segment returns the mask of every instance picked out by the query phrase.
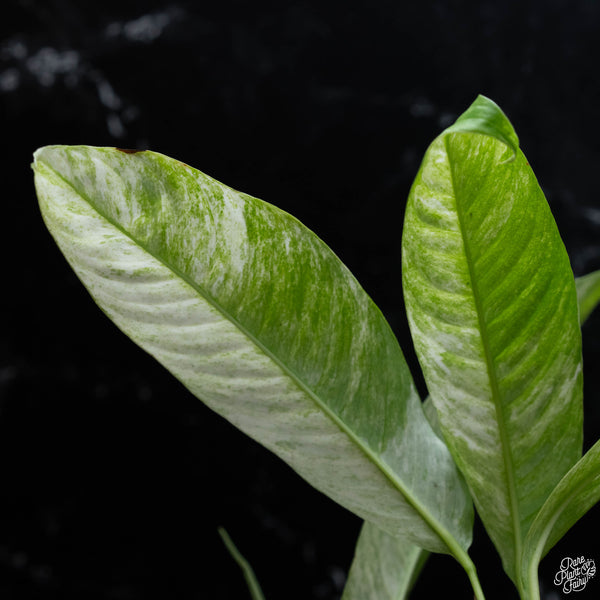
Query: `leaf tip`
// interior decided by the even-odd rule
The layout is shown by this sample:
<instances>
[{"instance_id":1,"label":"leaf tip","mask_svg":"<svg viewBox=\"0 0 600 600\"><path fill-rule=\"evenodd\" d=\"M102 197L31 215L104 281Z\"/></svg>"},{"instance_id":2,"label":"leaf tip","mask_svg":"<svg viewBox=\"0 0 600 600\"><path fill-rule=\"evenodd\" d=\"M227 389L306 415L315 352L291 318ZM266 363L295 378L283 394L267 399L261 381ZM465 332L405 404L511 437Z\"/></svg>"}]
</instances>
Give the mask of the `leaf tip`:
<instances>
[{"instance_id":1,"label":"leaf tip","mask_svg":"<svg viewBox=\"0 0 600 600\"><path fill-rule=\"evenodd\" d=\"M58 149L65 149L65 146L57 145L48 145L40 147L34 151L33 156L33 160L32 167L35 169L38 164L42 162L51 162L52 156L56 155Z\"/></svg>"},{"instance_id":2,"label":"leaf tip","mask_svg":"<svg viewBox=\"0 0 600 600\"><path fill-rule=\"evenodd\" d=\"M47 150L50 147L46 146L44 146L36 149L33 153L33 157L32 168L35 168L35 166L40 160L43 155Z\"/></svg>"},{"instance_id":3,"label":"leaf tip","mask_svg":"<svg viewBox=\"0 0 600 600\"><path fill-rule=\"evenodd\" d=\"M450 133L477 133L487 135L495 138L507 146L511 154L502 164L512 162L515 158L519 148L519 139L509 119L498 105L491 99L483 95L479 94L469 108L459 117L455 123L444 131L443 135Z\"/></svg>"}]
</instances>

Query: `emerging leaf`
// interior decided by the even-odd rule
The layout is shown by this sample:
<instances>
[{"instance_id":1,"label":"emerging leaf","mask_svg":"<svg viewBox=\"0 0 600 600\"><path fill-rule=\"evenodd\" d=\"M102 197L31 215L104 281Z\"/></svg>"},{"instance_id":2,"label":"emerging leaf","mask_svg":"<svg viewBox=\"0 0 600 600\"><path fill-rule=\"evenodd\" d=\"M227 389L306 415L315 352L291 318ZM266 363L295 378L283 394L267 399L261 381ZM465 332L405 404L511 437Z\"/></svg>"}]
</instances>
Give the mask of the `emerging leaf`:
<instances>
[{"instance_id":1,"label":"emerging leaf","mask_svg":"<svg viewBox=\"0 0 600 600\"><path fill-rule=\"evenodd\" d=\"M34 163L35 181L44 220L64 254L97 303L122 330L156 358L206 404L289 463L305 480L366 520L433 551L454 553L465 566L472 525L472 504L447 448L428 425L399 345L381 313L331 250L294 218L271 205L231 189L180 162L149 151L129 153L107 148L53 146L37 150Z\"/></svg>"},{"instance_id":2,"label":"emerging leaf","mask_svg":"<svg viewBox=\"0 0 600 600\"><path fill-rule=\"evenodd\" d=\"M600 270L582 276L576 279L576 285L580 317L580 322L582 325L600 302Z\"/></svg>"},{"instance_id":3,"label":"emerging leaf","mask_svg":"<svg viewBox=\"0 0 600 600\"><path fill-rule=\"evenodd\" d=\"M535 586L537 579L537 569L540 561L546 554L584 514L600 500L600 440L589 450L563 478L556 487L539 512L530 529L525 541L523 557L523 581Z\"/></svg>"},{"instance_id":4,"label":"emerging leaf","mask_svg":"<svg viewBox=\"0 0 600 600\"><path fill-rule=\"evenodd\" d=\"M481 96L457 123L439 136L428 149L410 193L403 233L403 284L410 326L418 355L445 438L468 483L483 522L502 558L505 570L519 587L522 541L538 511L559 480L581 456L582 434L582 387L581 338L574 281L566 251L540 187L522 152L515 147L516 136L509 121L494 103Z\"/></svg>"}]
</instances>

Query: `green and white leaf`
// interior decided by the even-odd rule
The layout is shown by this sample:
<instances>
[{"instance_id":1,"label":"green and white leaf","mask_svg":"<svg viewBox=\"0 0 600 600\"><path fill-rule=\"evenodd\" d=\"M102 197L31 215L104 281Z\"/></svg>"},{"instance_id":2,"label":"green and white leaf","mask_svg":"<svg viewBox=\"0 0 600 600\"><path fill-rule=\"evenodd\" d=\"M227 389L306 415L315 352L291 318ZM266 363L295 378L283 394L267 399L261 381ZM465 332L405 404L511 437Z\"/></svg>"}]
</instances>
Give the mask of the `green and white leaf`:
<instances>
[{"instance_id":1,"label":"green and white leaf","mask_svg":"<svg viewBox=\"0 0 600 600\"><path fill-rule=\"evenodd\" d=\"M370 523L365 522L359 536L353 561L341 600L403 600L407 598L426 561L429 553L405 540L393 537Z\"/></svg>"},{"instance_id":2,"label":"green and white leaf","mask_svg":"<svg viewBox=\"0 0 600 600\"><path fill-rule=\"evenodd\" d=\"M36 187L44 220L68 261L104 312L128 335L166 367L211 408L286 461L312 485L364 519L432 551L453 553L473 576L472 564L465 551L470 544L473 514L469 495L448 451L429 426L398 343L383 316L343 264L321 240L291 216L269 204L230 189L187 165L153 152L128 153L114 149L51 146L36 151L34 166Z\"/></svg>"},{"instance_id":3,"label":"green and white leaf","mask_svg":"<svg viewBox=\"0 0 600 600\"><path fill-rule=\"evenodd\" d=\"M582 276L575 279L576 285L579 306L580 322L582 325L600 302L600 270Z\"/></svg>"},{"instance_id":4,"label":"green and white leaf","mask_svg":"<svg viewBox=\"0 0 600 600\"><path fill-rule=\"evenodd\" d=\"M588 510L594 506L600 499L600 440L590 449L562 479L547 500L536 517L527 535L524 546L523 559L523 579L531 588L530 596L533 600L537 600L539 596L534 595L537 590L537 571L539 563L546 554Z\"/></svg>"},{"instance_id":5,"label":"green and white leaf","mask_svg":"<svg viewBox=\"0 0 600 600\"><path fill-rule=\"evenodd\" d=\"M409 321L419 360L446 440L471 489L478 512L503 561L504 568L520 589L522 542L536 514L557 483L582 454L582 380L581 337L574 280L568 258L546 200L522 152L506 142L510 122L493 102L480 96L474 115L463 117L461 130L444 132L430 145L410 192L403 233L403 283ZM491 112L495 116L483 125L476 123Z\"/></svg>"}]
</instances>

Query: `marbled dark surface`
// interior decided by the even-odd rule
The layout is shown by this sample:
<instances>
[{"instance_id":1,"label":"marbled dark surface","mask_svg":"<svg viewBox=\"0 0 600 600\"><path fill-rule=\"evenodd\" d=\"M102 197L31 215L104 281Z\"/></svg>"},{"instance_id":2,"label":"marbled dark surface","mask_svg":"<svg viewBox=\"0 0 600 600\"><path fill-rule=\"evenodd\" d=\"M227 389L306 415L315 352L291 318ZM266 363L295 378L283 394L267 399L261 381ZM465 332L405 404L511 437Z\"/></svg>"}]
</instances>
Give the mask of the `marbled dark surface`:
<instances>
[{"instance_id":1,"label":"marbled dark surface","mask_svg":"<svg viewBox=\"0 0 600 600\"><path fill-rule=\"evenodd\" d=\"M78 143L154 149L172 155L235 187L271 202L294 214L321 236L349 266L391 322L416 373L399 287L401 223L405 198L427 143L481 92L497 101L513 121L556 217L577 275L600 268L599 113L600 4L592 0L561 0L403 3L384 0L215 2L4 0L0 22L0 121L2 128L2 231L3 283L0 298L0 589L1 600L118 600L246 598L241 576L220 543L215 528L222 523L254 565L268 599L338 599L359 528L358 520L307 486L291 470L203 406L114 327L94 305L67 266L41 222L32 186L31 152L48 143ZM582 555L600 560L600 510L596 509L550 554L541 570L548 600L559 598L551 580L563 555ZM597 407L600 315L595 314L584 328L586 375L586 445L600 436L600 411ZM470 597L466 578L450 558L433 558L412 598ZM516 597L480 527L472 551L489 599ZM597 597L600 581L592 581L582 597Z\"/></svg>"}]
</instances>

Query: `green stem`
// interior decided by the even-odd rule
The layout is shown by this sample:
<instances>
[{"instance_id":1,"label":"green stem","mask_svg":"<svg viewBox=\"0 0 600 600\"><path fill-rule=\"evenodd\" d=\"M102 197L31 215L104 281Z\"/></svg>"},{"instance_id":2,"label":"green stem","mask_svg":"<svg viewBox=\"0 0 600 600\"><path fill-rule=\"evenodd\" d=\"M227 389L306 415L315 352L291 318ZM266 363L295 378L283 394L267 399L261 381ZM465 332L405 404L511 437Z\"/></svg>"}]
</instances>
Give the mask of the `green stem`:
<instances>
[{"instance_id":1,"label":"green stem","mask_svg":"<svg viewBox=\"0 0 600 600\"><path fill-rule=\"evenodd\" d=\"M478 578L476 568L474 564L466 552L462 551L458 554L455 554L455 558L461 565L465 571L470 581L474 594L474 598L477 600L486 600Z\"/></svg>"},{"instance_id":2,"label":"green stem","mask_svg":"<svg viewBox=\"0 0 600 600\"><path fill-rule=\"evenodd\" d=\"M539 583L537 572L537 568L534 567L532 574L530 571L529 577L528 588L529 586L528 595L526 600L540 600Z\"/></svg>"},{"instance_id":3,"label":"green stem","mask_svg":"<svg viewBox=\"0 0 600 600\"><path fill-rule=\"evenodd\" d=\"M253 600L265 600L264 596L254 572L247 560L243 557L236 547L224 528L220 527L218 531L227 549L232 557L241 569L248 587L251 596Z\"/></svg>"}]
</instances>

